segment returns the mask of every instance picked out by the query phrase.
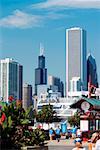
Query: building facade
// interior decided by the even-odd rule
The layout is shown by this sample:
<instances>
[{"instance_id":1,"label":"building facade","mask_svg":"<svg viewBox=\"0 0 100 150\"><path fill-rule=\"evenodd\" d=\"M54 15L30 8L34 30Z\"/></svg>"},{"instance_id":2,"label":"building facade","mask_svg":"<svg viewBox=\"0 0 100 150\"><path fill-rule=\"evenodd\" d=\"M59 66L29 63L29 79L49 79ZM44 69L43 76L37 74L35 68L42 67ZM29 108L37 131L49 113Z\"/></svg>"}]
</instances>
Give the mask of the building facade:
<instances>
[{"instance_id":1,"label":"building facade","mask_svg":"<svg viewBox=\"0 0 100 150\"><path fill-rule=\"evenodd\" d=\"M70 91L73 92L81 91L81 84L80 77L73 77L71 81L70 79L70 87L71 87Z\"/></svg>"},{"instance_id":2,"label":"building facade","mask_svg":"<svg viewBox=\"0 0 100 150\"><path fill-rule=\"evenodd\" d=\"M49 85L51 90L55 92L60 92L61 93L61 97L64 97L64 85L62 81L61 82L60 78L49 75L48 78L48 85Z\"/></svg>"},{"instance_id":3,"label":"building facade","mask_svg":"<svg viewBox=\"0 0 100 150\"><path fill-rule=\"evenodd\" d=\"M87 83L91 82L91 84L97 88L98 88L98 83L97 70L96 62L94 57L90 54L89 54L87 58ZM88 83L87 86L88 88ZM90 80L92 81L89 81Z\"/></svg>"},{"instance_id":4,"label":"building facade","mask_svg":"<svg viewBox=\"0 0 100 150\"><path fill-rule=\"evenodd\" d=\"M80 77L81 83L81 90L86 90L87 88L87 69L86 52L86 31L80 28L71 28L66 30L66 96L68 96L68 92L69 92L71 88L70 85L70 79L71 81L73 77Z\"/></svg>"},{"instance_id":5,"label":"building facade","mask_svg":"<svg viewBox=\"0 0 100 150\"><path fill-rule=\"evenodd\" d=\"M26 84L24 84L23 89L23 100L22 105L25 110L27 110L32 104L32 85Z\"/></svg>"},{"instance_id":6,"label":"building facade","mask_svg":"<svg viewBox=\"0 0 100 150\"><path fill-rule=\"evenodd\" d=\"M23 76L23 66L22 66L17 62L12 59L8 58L0 60L0 93L1 97L3 100L8 102L10 96L11 96L16 100L22 100L22 92Z\"/></svg>"},{"instance_id":7,"label":"building facade","mask_svg":"<svg viewBox=\"0 0 100 150\"><path fill-rule=\"evenodd\" d=\"M40 48L40 56L38 56L38 68L35 69L35 95L37 95L37 86L40 85L44 85L42 84L46 85L47 83L47 69L45 67L45 60L44 51L43 47L41 51L41 46Z\"/></svg>"}]
</instances>

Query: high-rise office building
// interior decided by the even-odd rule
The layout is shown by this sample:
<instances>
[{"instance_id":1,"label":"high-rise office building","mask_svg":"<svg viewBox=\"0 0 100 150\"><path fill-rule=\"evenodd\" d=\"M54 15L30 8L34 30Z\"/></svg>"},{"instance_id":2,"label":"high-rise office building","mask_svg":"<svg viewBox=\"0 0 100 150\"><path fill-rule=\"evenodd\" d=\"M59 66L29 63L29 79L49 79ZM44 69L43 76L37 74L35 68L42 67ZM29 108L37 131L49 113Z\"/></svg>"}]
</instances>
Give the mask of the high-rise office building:
<instances>
[{"instance_id":1,"label":"high-rise office building","mask_svg":"<svg viewBox=\"0 0 100 150\"><path fill-rule=\"evenodd\" d=\"M19 85L18 90L19 88L19 100L22 100L23 94L23 66L21 65L19 65L19 74L18 78L19 76L18 82L19 80L19 84L17 85Z\"/></svg>"},{"instance_id":2,"label":"high-rise office building","mask_svg":"<svg viewBox=\"0 0 100 150\"><path fill-rule=\"evenodd\" d=\"M44 49L41 45L40 48L40 56L38 56L38 68L35 69L35 93L37 96L37 85L46 85L47 83L47 69L45 67L45 62Z\"/></svg>"},{"instance_id":3,"label":"high-rise office building","mask_svg":"<svg viewBox=\"0 0 100 150\"><path fill-rule=\"evenodd\" d=\"M3 100L8 102L10 96L11 96L16 100L22 100L22 92L23 76L23 67L17 62L12 59L8 58L0 60L0 96L1 96Z\"/></svg>"},{"instance_id":4,"label":"high-rise office building","mask_svg":"<svg viewBox=\"0 0 100 150\"><path fill-rule=\"evenodd\" d=\"M71 28L66 30L66 96L68 96L68 92L71 90L70 84L70 80L71 81L73 77L80 77L81 83L81 90L86 90L87 88L87 69L86 52L86 31L80 28L78 28L74 27L76 28Z\"/></svg>"},{"instance_id":5,"label":"high-rise office building","mask_svg":"<svg viewBox=\"0 0 100 150\"><path fill-rule=\"evenodd\" d=\"M49 85L51 90L55 92L60 92L61 93L61 97L64 97L64 85L62 81L61 82L60 78L49 75L48 78L48 85Z\"/></svg>"},{"instance_id":6,"label":"high-rise office building","mask_svg":"<svg viewBox=\"0 0 100 150\"><path fill-rule=\"evenodd\" d=\"M24 84L23 89L23 99L22 106L26 111L32 104L32 85L26 84Z\"/></svg>"},{"instance_id":7,"label":"high-rise office building","mask_svg":"<svg viewBox=\"0 0 100 150\"><path fill-rule=\"evenodd\" d=\"M97 68L95 59L90 53L87 58L87 83L91 82L92 85L98 88L98 83L97 72ZM88 83L87 86L88 88Z\"/></svg>"}]
</instances>

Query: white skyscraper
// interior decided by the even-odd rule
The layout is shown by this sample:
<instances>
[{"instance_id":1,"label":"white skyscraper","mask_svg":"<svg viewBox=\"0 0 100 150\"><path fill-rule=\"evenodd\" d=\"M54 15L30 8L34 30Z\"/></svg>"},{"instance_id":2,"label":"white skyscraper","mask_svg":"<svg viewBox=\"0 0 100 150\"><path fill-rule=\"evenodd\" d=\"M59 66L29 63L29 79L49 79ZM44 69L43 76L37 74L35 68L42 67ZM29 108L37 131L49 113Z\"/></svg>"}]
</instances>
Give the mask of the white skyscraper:
<instances>
[{"instance_id":1,"label":"white skyscraper","mask_svg":"<svg viewBox=\"0 0 100 150\"><path fill-rule=\"evenodd\" d=\"M11 96L15 99L22 100L22 92L23 76L23 68L19 63L14 61L13 59L8 58L0 60L0 96L3 100L8 102L9 98L9 96Z\"/></svg>"},{"instance_id":2,"label":"white skyscraper","mask_svg":"<svg viewBox=\"0 0 100 150\"><path fill-rule=\"evenodd\" d=\"M86 55L86 31L80 28L71 28L66 30L66 96L68 96L68 93L71 89L70 85L70 81L71 81L73 77L80 77L81 83L81 90L86 90L87 86L87 72Z\"/></svg>"}]
</instances>

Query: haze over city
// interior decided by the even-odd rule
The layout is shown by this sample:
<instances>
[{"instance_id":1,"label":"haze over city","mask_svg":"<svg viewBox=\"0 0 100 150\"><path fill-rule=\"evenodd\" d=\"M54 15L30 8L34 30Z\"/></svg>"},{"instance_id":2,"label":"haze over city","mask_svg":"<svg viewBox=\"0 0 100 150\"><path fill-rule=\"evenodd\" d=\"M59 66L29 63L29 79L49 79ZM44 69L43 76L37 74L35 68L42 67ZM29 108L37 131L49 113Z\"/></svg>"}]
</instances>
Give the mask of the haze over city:
<instances>
[{"instance_id":1,"label":"haze over city","mask_svg":"<svg viewBox=\"0 0 100 150\"><path fill-rule=\"evenodd\" d=\"M26 0L12 0L2 0L0 6L1 4L0 27L0 55L1 59L8 57L14 58L14 59L24 66L24 81L29 83L34 84L34 70L37 66L37 61L40 50L39 51L40 41L44 45L45 51L46 63L46 67L48 70L48 74L50 74L61 78L65 83L65 49L66 51L65 42L66 41L65 34L65 30L72 27L79 27L85 29L87 32L87 53L91 52L96 59L98 76L99 81L100 83L100 67L99 63L100 59L99 60L100 53L99 48L100 50L100 1L91 0L87 1L79 0L72 1L72 0L68 1L62 0L46 0L48 1L40 0L34 0L30 1Z\"/></svg>"}]
</instances>

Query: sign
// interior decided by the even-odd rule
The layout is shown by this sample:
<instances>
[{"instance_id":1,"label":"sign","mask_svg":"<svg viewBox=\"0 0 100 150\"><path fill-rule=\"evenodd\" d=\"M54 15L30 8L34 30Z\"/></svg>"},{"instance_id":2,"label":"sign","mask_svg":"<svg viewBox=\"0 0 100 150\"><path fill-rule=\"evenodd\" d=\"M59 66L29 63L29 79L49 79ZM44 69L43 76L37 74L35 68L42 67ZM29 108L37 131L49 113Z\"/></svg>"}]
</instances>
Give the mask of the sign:
<instances>
[{"instance_id":1,"label":"sign","mask_svg":"<svg viewBox=\"0 0 100 150\"><path fill-rule=\"evenodd\" d=\"M80 120L80 130L83 131L88 131L89 129L89 124L88 120Z\"/></svg>"}]
</instances>

